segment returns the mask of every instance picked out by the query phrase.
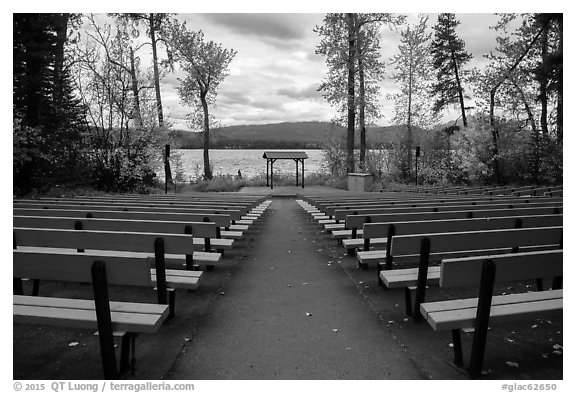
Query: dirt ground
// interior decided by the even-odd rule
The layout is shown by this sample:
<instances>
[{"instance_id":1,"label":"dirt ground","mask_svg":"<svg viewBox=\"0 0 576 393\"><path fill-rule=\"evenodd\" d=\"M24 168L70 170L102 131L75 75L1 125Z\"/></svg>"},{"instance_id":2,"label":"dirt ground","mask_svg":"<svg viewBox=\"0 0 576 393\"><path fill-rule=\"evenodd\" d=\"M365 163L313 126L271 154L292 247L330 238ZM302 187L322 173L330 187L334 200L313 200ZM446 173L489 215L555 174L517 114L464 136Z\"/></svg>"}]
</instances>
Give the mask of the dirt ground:
<instances>
[{"instance_id":1,"label":"dirt ground","mask_svg":"<svg viewBox=\"0 0 576 393\"><path fill-rule=\"evenodd\" d=\"M268 210L213 270L206 271L197 290L176 292L176 317L155 334L141 335L136 341L136 373L127 379L210 380L449 380L468 379L467 375L452 366L451 336L449 332L436 333L424 322L416 323L404 316L403 291L385 290L377 285L375 265L366 270L357 269L356 257L351 257L298 206L293 198L275 198ZM13 324L13 378L17 380L40 379L103 379L97 336L88 330ZM563 380L563 319L533 320L493 327L489 332L484 365L487 372L483 379L514 380ZM46 282L41 284L41 296L91 298L91 286ZM111 289L111 299L156 302L153 290L115 287ZM428 301L458 296L461 292L446 293L432 286L427 297ZM471 345L471 336L463 336L465 360ZM519 287L505 286L497 290L501 292L513 291ZM25 283L25 292L30 289L30 283ZM534 286L533 282L516 285Z\"/></svg>"}]
</instances>

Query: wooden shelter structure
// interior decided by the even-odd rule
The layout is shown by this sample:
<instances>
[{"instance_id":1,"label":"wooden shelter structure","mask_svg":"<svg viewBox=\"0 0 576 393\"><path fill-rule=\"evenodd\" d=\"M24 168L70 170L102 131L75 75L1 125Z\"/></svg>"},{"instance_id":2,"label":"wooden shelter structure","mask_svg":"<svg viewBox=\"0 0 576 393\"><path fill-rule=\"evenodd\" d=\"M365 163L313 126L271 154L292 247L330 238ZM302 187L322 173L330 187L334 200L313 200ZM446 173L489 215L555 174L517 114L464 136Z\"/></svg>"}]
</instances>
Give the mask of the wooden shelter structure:
<instances>
[{"instance_id":1,"label":"wooden shelter structure","mask_svg":"<svg viewBox=\"0 0 576 393\"><path fill-rule=\"evenodd\" d=\"M308 158L307 154L303 151L268 151L264 152L263 156L267 161L267 185L273 190L273 165L276 160L294 160L296 164L296 186L300 185L299 184L299 165L301 162L301 185L304 189L304 172L305 168L304 164L304 160Z\"/></svg>"}]
</instances>

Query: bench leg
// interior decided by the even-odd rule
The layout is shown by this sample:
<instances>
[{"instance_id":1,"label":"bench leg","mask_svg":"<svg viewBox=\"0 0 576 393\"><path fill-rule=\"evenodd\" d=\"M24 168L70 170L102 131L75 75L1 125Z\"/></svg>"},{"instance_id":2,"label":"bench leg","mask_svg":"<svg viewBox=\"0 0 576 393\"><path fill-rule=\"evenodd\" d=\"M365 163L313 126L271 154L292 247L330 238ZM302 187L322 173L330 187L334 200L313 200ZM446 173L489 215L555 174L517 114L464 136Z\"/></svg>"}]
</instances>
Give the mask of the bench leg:
<instances>
[{"instance_id":1,"label":"bench leg","mask_svg":"<svg viewBox=\"0 0 576 393\"><path fill-rule=\"evenodd\" d=\"M458 329L453 329L452 332L452 338L454 354L454 362L456 366L462 368L464 365L463 361L463 357L461 337L460 330Z\"/></svg>"},{"instance_id":2,"label":"bench leg","mask_svg":"<svg viewBox=\"0 0 576 393\"><path fill-rule=\"evenodd\" d=\"M420 256L418 272L418 276L417 287L415 297L414 311L413 316L415 321L422 321L422 316L420 312L420 304L424 303L425 299L428 271L429 264L430 248L431 247L429 238L425 237L421 242Z\"/></svg>"},{"instance_id":3,"label":"bench leg","mask_svg":"<svg viewBox=\"0 0 576 393\"><path fill-rule=\"evenodd\" d=\"M348 248L347 251L348 256L354 256L355 254L355 248Z\"/></svg>"},{"instance_id":4,"label":"bench leg","mask_svg":"<svg viewBox=\"0 0 576 393\"><path fill-rule=\"evenodd\" d=\"M21 278L13 278L13 294L16 295L23 295L23 291L22 280Z\"/></svg>"},{"instance_id":5,"label":"bench leg","mask_svg":"<svg viewBox=\"0 0 576 393\"><path fill-rule=\"evenodd\" d=\"M40 280L36 279L34 279L33 282L32 296L38 296L39 294Z\"/></svg>"},{"instance_id":6,"label":"bench leg","mask_svg":"<svg viewBox=\"0 0 576 393\"><path fill-rule=\"evenodd\" d=\"M383 270L383 264L381 263L377 263L377 279L378 285L383 287L385 288L384 284L380 276L380 272Z\"/></svg>"},{"instance_id":7,"label":"bench leg","mask_svg":"<svg viewBox=\"0 0 576 393\"><path fill-rule=\"evenodd\" d=\"M194 270L194 268L193 255L189 254L187 254L185 255L186 263L186 269L189 270Z\"/></svg>"},{"instance_id":8,"label":"bench leg","mask_svg":"<svg viewBox=\"0 0 576 393\"><path fill-rule=\"evenodd\" d=\"M175 313L175 301L176 292L174 288L170 288L169 290L168 288L168 298L169 310L169 314L167 319L169 320L174 318L176 314Z\"/></svg>"},{"instance_id":9,"label":"bench leg","mask_svg":"<svg viewBox=\"0 0 576 393\"><path fill-rule=\"evenodd\" d=\"M536 279L536 283L537 291L543 291L543 280L541 278L537 278L539 279Z\"/></svg>"},{"instance_id":10,"label":"bench leg","mask_svg":"<svg viewBox=\"0 0 576 393\"><path fill-rule=\"evenodd\" d=\"M562 287L562 277L554 277L552 283L552 288L553 290L557 289L561 289Z\"/></svg>"},{"instance_id":11,"label":"bench leg","mask_svg":"<svg viewBox=\"0 0 576 393\"><path fill-rule=\"evenodd\" d=\"M129 370L132 376L134 375L135 369L135 340L138 334L134 333L128 332L122 336L121 348L120 369L120 375L126 374Z\"/></svg>"},{"instance_id":12,"label":"bench leg","mask_svg":"<svg viewBox=\"0 0 576 393\"><path fill-rule=\"evenodd\" d=\"M412 303L411 288L409 287L404 287L405 299L405 305L406 315L411 317L412 315L413 317Z\"/></svg>"}]
</instances>

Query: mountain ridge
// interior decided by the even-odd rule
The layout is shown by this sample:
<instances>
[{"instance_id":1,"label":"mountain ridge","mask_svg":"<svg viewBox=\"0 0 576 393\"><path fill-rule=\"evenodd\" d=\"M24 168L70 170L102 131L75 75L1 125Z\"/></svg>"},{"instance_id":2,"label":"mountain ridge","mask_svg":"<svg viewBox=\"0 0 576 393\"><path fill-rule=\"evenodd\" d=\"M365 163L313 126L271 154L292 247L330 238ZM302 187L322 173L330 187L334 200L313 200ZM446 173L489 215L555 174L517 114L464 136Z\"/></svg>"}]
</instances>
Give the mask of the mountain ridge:
<instances>
[{"instance_id":1,"label":"mountain ridge","mask_svg":"<svg viewBox=\"0 0 576 393\"><path fill-rule=\"evenodd\" d=\"M347 130L343 127L335 125L329 122L309 121L307 122L288 122L253 125L236 125L216 128L212 130L210 135L212 148L321 148L327 139L337 138L345 141ZM367 145L389 144L404 130L405 126L399 125L395 126L367 126ZM202 134L188 131L176 130L174 134L179 148L202 148ZM356 144L359 144L360 133L357 129L355 133Z\"/></svg>"}]
</instances>

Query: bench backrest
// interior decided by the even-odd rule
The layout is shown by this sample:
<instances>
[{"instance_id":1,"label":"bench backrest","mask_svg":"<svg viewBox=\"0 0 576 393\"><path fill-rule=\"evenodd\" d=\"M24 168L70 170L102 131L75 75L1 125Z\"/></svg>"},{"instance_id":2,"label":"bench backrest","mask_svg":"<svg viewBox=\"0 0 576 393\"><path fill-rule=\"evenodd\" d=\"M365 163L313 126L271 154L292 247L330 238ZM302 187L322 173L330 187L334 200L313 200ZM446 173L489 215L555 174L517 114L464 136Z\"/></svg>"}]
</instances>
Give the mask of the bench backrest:
<instances>
[{"instance_id":1,"label":"bench backrest","mask_svg":"<svg viewBox=\"0 0 576 393\"><path fill-rule=\"evenodd\" d=\"M74 210L44 209L24 209L14 208L13 211L14 216L34 216L57 217L72 217L80 219L89 217L93 218L106 219L158 221L189 222L204 222L206 219L209 222L214 222L217 226L227 228L231 226L232 220L229 214L195 214L173 213L132 212L116 211L99 211L82 209Z\"/></svg>"},{"instance_id":2,"label":"bench backrest","mask_svg":"<svg viewBox=\"0 0 576 393\"><path fill-rule=\"evenodd\" d=\"M416 255L420 252L422 240L427 237L430 241L430 254L441 254L479 250L511 249L517 247L530 247L556 245L562 245L562 227L545 227L543 228L530 228L495 230L462 232L403 235L393 237L391 247L391 254L395 257L401 255Z\"/></svg>"},{"instance_id":3,"label":"bench backrest","mask_svg":"<svg viewBox=\"0 0 576 393\"><path fill-rule=\"evenodd\" d=\"M384 238L389 236L389 230L393 224L395 235L405 235L421 233L431 233L450 232L473 231L517 228L563 226L563 215L543 215L541 216L518 216L486 218L433 220L389 223L372 223L364 224L363 229L363 239L380 238Z\"/></svg>"},{"instance_id":4,"label":"bench backrest","mask_svg":"<svg viewBox=\"0 0 576 393\"><path fill-rule=\"evenodd\" d=\"M177 234L155 233L122 232L57 229L29 228L18 228L14 229L14 242L16 247L23 246L53 248L61 248L103 250L126 251L155 253L155 240L159 238L163 239L165 252L171 254L192 254L194 250L193 239L192 235Z\"/></svg>"},{"instance_id":5,"label":"bench backrest","mask_svg":"<svg viewBox=\"0 0 576 393\"><path fill-rule=\"evenodd\" d=\"M75 198L63 199L46 199L18 199L13 201L13 206L26 205L45 205L49 206L68 205L95 206L129 206L153 208L158 207L162 208L164 207L184 209L187 208L206 208L210 209L214 208L247 210L251 208L251 205L239 202L200 201L190 201L186 202L178 201L162 201L140 200L121 199L99 200Z\"/></svg>"},{"instance_id":6,"label":"bench backrest","mask_svg":"<svg viewBox=\"0 0 576 393\"><path fill-rule=\"evenodd\" d=\"M333 213L336 220L345 220L348 215L368 215L381 214L404 213L413 213L420 212L425 213L447 211L462 211L488 209L493 210L503 210L516 208L520 208L528 206L533 208L538 207L551 207L562 206L562 202L549 202L545 200L526 204L528 203L517 203L488 204L462 205L444 205L413 207L393 207L370 209L371 208L363 209L337 210Z\"/></svg>"},{"instance_id":7,"label":"bench backrest","mask_svg":"<svg viewBox=\"0 0 576 393\"><path fill-rule=\"evenodd\" d=\"M44 209L48 210L52 209L61 210L79 210L88 209L92 211L113 211L136 212L164 213L189 214L227 214L234 220L240 219L243 214L245 214L244 210L237 209L215 208L186 208L164 207L154 207L130 205L115 206L113 205L90 205L90 206L79 204L59 204L55 205L45 204L35 204L21 203L13 205L15 208L24 209Z\"/></svg>"},{"instance_id":8,"label":"bench backrest","mask_svg":"<svg viewBox=\"0 0 576 393\"><path fill-rule=\"evenodd\" d=\"M91 267L96 257L76 252L75 250L60 251L55 254L47 251L13 250L13 277L46 280L88 283L92 282ZM151 263L149 259L142 257L97 256L99 260L105 261L108 284L113 285L142 286L151 287Z\"/></svg>"},{"instance_id":9,"label":"bench backrest","mask_svg":"<svg viewBox=\"0 0 576 393\"><path fill-rule=\"evenodd\" d=\"M413 221L418 221L448 219L480 218L491 217L521 216L528 215L543 215L562 214L563 210L561 206L549 207L525 207L510 209L486 209L482 207L478 208L474 206L470 206L468 210L430 212L426 213L420 212L416 213L412 212L405 213L383 214L359 215L350 215L346 217L346 227L350 229L356 228L360 228L366 223Z\"/></svg>"},{"instance_id":10,"label":"bench backrest","mask_svg":"<svg viewBox=\"0 0 576 393\"><path fill-rule=\"evenodd\" d=\"M426 207L449 206L478 205L516 205L524 203L528 204L541 203L548 203L555 202L562 203L562 198L525 197L507 197L503 198L491 197L485 197L482 198L435 199L400 201L381 203L367 202L344 205L346 204L330 205L324 207L326 214L334 216L337 210L340 216L343 210L348 210L357 211L361 209L371 209L390 208L395 207L399 208L404 207Z\"/></svg>"},{"instance_id":11,"label":"bench backrest","mask_svg":"<svg viewBox=\"0 0 576 393\"><path fill-rule=\"evenodd\" d=\"M69 229L78 229L77 222L81 222L81 229L85 230L104 231L145 232L162 233L186 234L186 226L190 226L192 230L191 234L195 237L200 238L214 238L218 237L218 228L215 223L203 222L184 222L162 221L130 220L107 219L91 218L80 219L71 217L54 217L32 216L13 216L13 227L36 228Z\"/></svg>"},{"instance_id":12,"label":"bench backrest","mask_svg":"<svg viewBox=\"0 0 576 393\"><path fill-rule=\"evenodd\" d=\"M440 278L440 286L444 288L471 286L479 286L483 262L488 259L492 260L496 267L495 282L502 282L519 281L545 278L558 277L563 275L563 250L549 250L545 251L525 252L511 254L505 254L447 259L442 260Z\"/></svg>"}]
</instances>

